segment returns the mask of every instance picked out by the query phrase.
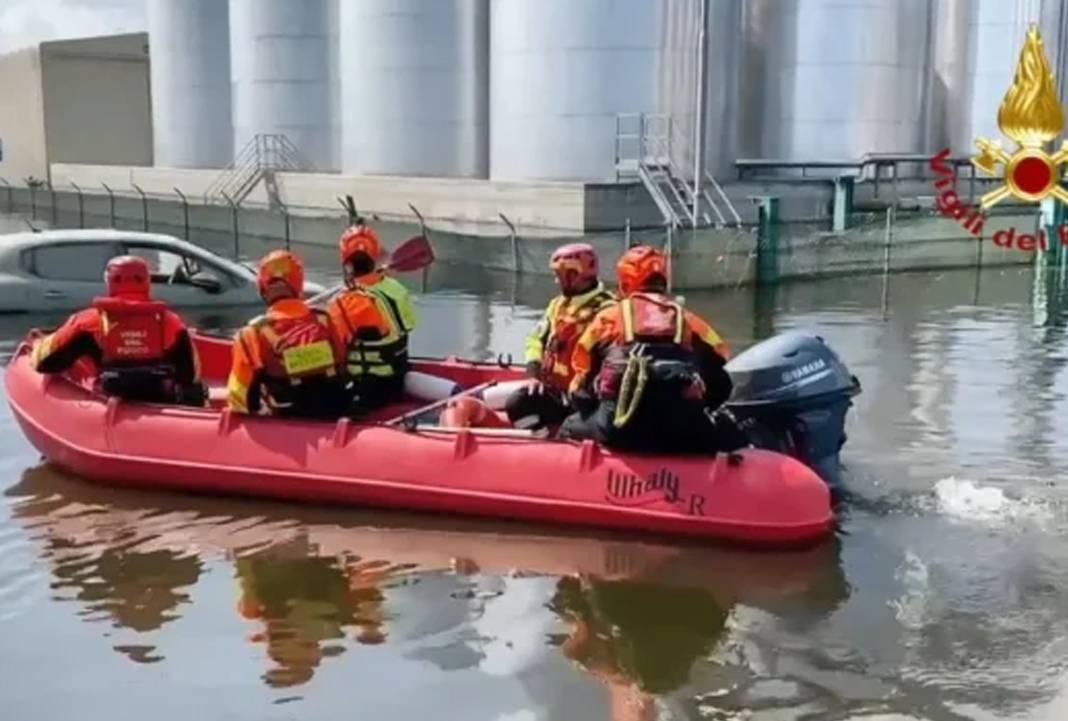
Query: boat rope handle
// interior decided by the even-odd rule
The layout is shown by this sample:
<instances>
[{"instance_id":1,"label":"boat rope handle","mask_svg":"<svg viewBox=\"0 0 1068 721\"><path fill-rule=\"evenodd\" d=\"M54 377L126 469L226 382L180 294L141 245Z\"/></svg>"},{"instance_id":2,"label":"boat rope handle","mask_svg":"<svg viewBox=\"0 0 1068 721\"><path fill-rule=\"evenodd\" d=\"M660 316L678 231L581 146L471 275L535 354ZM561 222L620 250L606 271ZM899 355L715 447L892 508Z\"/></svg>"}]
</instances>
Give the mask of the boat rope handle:
<instances>
[{"instance_id":1,"label":"boat rope handle","mask_svg":"<svg viewBox=\"0 0 1068 721\"><path fill-rule=\"evenodd\" d=\"M631 350L621 382L613 422L614 426L618 429L623 428L630 420L639 405L647 384L648 374L649 357L644 354L644 345L640 344ZM636 371L637 379L633 378Z\"/></svg>"}]
</instances>

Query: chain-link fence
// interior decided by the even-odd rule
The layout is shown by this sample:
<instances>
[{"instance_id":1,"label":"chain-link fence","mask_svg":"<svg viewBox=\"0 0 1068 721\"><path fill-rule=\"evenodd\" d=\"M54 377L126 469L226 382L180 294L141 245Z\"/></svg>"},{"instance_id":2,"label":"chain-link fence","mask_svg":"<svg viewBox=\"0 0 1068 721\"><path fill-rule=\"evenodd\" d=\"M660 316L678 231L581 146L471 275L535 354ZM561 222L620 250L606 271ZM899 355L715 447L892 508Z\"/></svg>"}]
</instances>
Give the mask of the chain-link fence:
<instances>
[{"instance_id":1,"label":"chain-link fence","mask_svg":"<svg viewBox=\"0 0 1068 721\"><path fill-rule=\"evenodd\" d=\"M58 189L45 184L13 184L0 177L0 213L21 215L30 221L58 228L107 228L162 233L190 240L212 251L244 262L253 261L271 248L333 249L350 216L340 201L335 210L249 203L204 204L197 195L193 202L179 188L169 195L104 186L99 191L78 187ZM761 236L755 223L735 228L703 229L661 228L566 234L519 227L504 214L492 230L439 222L428 232L419 209L411 204L411 218L369 216L390 248L419 232L429 233L438 261L520 273L548 274L550 253L562 243L584 241L596 246L604 268L611 268L629 245L650 244L667 250L671 259L673 284L687 288L742 285L756 281ZM775 242L777 278L806 277L832 274L1028 262L1027 254L1017 250L1008 253L992 244L990 238L998 218L1030 228L1038 220L1034 210L1015 207L994 210L987 225L992 229L979 239L932 208L904 210L890 209L854 213L845 232L830 232L830 219L794 220L778 225Z\"/></svg>"}]
</instances>

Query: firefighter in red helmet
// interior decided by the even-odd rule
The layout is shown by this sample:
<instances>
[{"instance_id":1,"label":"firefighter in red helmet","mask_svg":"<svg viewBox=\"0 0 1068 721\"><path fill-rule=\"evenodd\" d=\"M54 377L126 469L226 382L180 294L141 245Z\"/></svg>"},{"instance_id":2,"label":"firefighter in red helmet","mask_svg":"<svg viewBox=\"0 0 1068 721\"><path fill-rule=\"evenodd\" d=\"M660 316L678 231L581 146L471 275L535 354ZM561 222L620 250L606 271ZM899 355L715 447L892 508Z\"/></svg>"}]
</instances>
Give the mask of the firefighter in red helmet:
<instances>
[{"instance_id":1,"label":"firefighter in red helmet","mask_svg":"<svg viewBox=\"0 0 1068 721\"><path fill-rule=\"evenodd\" d=\"M197 354L185 324L164 302L152 300L150 272L146 260L135 256L121 256L110 260L105 269L106 296L96 298L90 307L71 316L58 330L35 341L31 358L34 368L43 373L60 373L87 357L97 369L101 388L105 393L133 401L203 405L208 395L199 380L199 363Z\"/></svg>"},{"instance_id":2,"label":"firefighter in red helmet","mask_svg":"<svg viewBox=\"0 0 1068 721\"><path fill-rule=\"evenodd\" d=\"M577 343L572 357L573 375L570 388L573 402L582 411L567 418L560 435L572 438L592 438L611 447L650 452L697 452L734 449L747 443L728 415L712 415L729 396L733 385L724 367L731 354L727 345L709 324L667 295L667 264L663 252L649 246L637 246L627 251L616 265L621 301L598 314Z\"/></svg>"},{"instance_id":3,"label":"firefighter in red helmet","mask_svg":"<svg viewBox=\"0 0 1068 721\"><path fill-rule=\"evenodd\" d=\"M594 247L585 243L572 243L560 247L551 255L550 264L561 293L551 300L543 316L526 340L525 359L528 375L537 382L519 389L507 399L506 408L510 420L519 427L535 428L559 425L570 411L566 396L572 377L572 355L577 341L596 314L616 301L615 297L598 278L598 260Z\"/></svg>"},{"instance_id":4,"label":"firefighter in red helmet","mask_svg":"<svg viewBox=\"0 0 1068 721\"><path fill-rule=\"evenodd\" d=\"M350 398L344 366L342 346L325 311L310 308L303 299L304 271L300 259L290 251L276 250L261 259L258 271L258 289L267 306L266 313L250 321L235 337L231 370L228 381L228 405L236 412L252 414L262 412L277 416L322 419L336 419L348 411Z\"/></svg>"}]
</instances>

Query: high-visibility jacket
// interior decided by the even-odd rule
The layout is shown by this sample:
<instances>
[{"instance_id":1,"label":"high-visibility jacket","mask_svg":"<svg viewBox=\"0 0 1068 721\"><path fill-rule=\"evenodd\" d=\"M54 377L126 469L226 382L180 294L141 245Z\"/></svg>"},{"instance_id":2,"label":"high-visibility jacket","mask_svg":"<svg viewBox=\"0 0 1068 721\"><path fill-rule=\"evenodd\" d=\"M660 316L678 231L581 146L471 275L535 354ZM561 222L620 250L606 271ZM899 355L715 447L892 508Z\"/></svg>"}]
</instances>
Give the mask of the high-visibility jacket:
<instances>
[{"instance_id":1,"label":"high-visibility jacket","mask_svg":"<svg viewBox=\"0 0 1068 721\"><path fill-rule=\"evenodd\" d=\"M525 362L529 364L536 362L540 364L543 376L542 380L562 391L566 391L572 378L571 360L576 343L596 315L616 300L614 294L606 289L602 283L598 283L594 288L585 293L569 297L561 294L551 300L542 318L525 340Z\"/></svg>"},{"instance_id":2,"label":"high-visibility jacket","mask_svg":"<svg viewBox=\"0 0 1068 721\"><path fill-rule=\"evenodd\" d=\"M341 414L348 403L344 388L343 350L326 313L310 308L302 299L283 299L272 304L265 314L254 319L237 333L234 343L231 370L228 381L228 404L233 410L243 413L256 413L264 403L272 414L317 418Z\"/></svg>"},{"instance_id":3,"label":"high-visibility jacket","mask_svg":"<svg viewBox=\"0 0 1068 721\"><path fill-rule=\"evenodd\" d=\"M357 379L366 378L401 379L408 368L408 348L409 336L416 324L416 314L407 289L395 279L379 274L372 274L371 282L367 282L368 276L361 278L361 282L335 297L328 306L329 315L337 334L345 348L346 367L350 375Z\"/></svg>"}]
</instances>

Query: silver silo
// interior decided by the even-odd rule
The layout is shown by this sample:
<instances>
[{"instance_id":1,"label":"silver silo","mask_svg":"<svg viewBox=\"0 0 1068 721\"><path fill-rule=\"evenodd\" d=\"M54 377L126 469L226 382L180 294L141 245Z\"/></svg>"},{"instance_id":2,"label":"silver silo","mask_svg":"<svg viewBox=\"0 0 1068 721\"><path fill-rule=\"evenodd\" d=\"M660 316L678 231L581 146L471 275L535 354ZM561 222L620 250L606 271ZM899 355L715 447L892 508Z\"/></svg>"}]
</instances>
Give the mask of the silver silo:
<instances>
[{"instance_id":1,"label":"silver silo","mask_svg":"<svg viewBox=\"0 0 1068 721\"><path fill-rule=\"evenodd\" d=\"M229 163L233 156L231 116L230 59L227 3L215 0L150 0L147 9L150 51L150 69L155 164L160 167L219 168Z\"/></svg>"},{"instance_id":2,"label":"silver silo","mask_svg":"<svg viewBox=\"0 0 1068 721\"><path fill-rule=\"evenodd\" d=\"M490 174L493 179L594 180L615 178L614 148L617 113L653 113L657 107L657 73L661 42L662 0L492 0L490 42L491 81L490 88Z\"/></svg>"},{"instance_id":3,"label":"silver silo","mask_svg":"<svg viewBox=\"0 0 1068 721\"><path fill-rule=\"evenodd\" d=\"M230 0L234 131L234 145L237 152L256 134L283 134L317 170L338 170L339 164L337 0Z\"/></svg>"},{"instance_id":4,"label":"silver silo","mask_svg":"<svg viewBox=\"0 0 1068 721\"><path fill-rule=\"evenodd\" d=\"M489 0L342 0L340 9L341 47L342 168L347 173L485 178L488 170L488 58Z\"/></svg>"},{"instance_id":5,"label":"silver silo","mask_svg":"<svg viewBox=\"0 0 1068 721\"><path fill-rule=\"evenodd\" d=\"M920 152L925 144L924 109L930 0L751 0L746 7L746 55L741 82L745 106L742 121L744 129L743 154L797 160L818 159L856 159L870 152Z\"/></svg>"},{"instance_id":6,"label":"silver silo","mask_svg":"<svg viewBox=\"0 0 1068 721\"><path fill-rule=\"evenodd\" d=\"M1011 146L1012 142L1002 138L997 122L998 109L1012 82L1028 26L1040 21L1042 3L1037 0L974 0L970 31L973 48L969 55L968 75L971 89L968 106L970 118L966 135L970 142L980 136L992 139L1002 139L1003 144ZM1044 39L1051 62L1055 59L1052 52L1053 38L1045 35ZM971 145L968 152L975 152L975 146Z\"/></svg>"},{"instance_id":7,"label":"silver silo","mask_svg":"<svg viewBox=\"0 0 1068 721\"><path fill-rule=\"evenodd\" d=\"M973 0L941 0L932 4L933 16L930 36L931 48L931 62L927 93L925 122L927 127L926 150L933 153L949 147L954 155L968 154L974 150L974 141L968 134L970 130L970 102L971 82L969 74L970 53L974 52L971 29L973 12L976 6Z\"/></svg>"}]
</instances>

